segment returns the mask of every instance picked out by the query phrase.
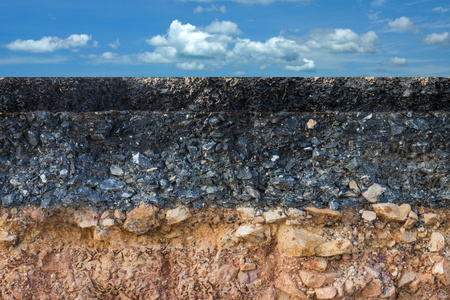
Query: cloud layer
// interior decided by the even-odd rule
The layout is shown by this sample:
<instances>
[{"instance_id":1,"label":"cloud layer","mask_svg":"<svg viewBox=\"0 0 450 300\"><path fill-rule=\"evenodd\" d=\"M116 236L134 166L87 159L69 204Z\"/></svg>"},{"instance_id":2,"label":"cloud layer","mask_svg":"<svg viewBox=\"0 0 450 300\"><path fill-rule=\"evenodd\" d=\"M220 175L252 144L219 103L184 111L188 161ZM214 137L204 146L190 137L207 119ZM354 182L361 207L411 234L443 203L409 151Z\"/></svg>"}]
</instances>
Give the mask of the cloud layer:
<instances>
[{"instance_id":1,"label":"cloud layer","mask_svg":"<svg viewBox=\"0 0 450 300\"><path fill-rule=\"evenodd\" d=\"M67 39L62 39L58 37L49 37L45 36L39 40L23 40L19 39L12 42L4 46L7 48L14 51L21 51L35 53L46 53L53 52L60 49L72 49L81 47L85 47L91 39L91 36L84 34L73 34L66 38Z\"/></svg>"},{"instance_id":2,"label":"cloud layer","mask_svg":"<svg viewBox=\"0 0 450 300\"><path fill-rule=\"evenodd\" d=\"M241 38L242 33L237 24L229 21L215 21L205 27L198 27L188 23L184 24L174 19L165 35L157 35L145 41L155 49L151 52L147 51L137 54L121 55L110 52L106 52L100 55L92 55L84 57L94 59L100 63L167 64L171 64L180 69L187 70L216 70L228 66L238 69L244 66L254 66L264 69L271 66L276 66L284 70L295 72L316 70L316 64L309 56L322 52L331 53L373 53L376 49L375 44L379 42L378 36L372 31L359 35L349 29L341 29L319 30L313 31L302 40L298 38L287 38L282 36L272 37L264 41L256 41L246 38Z\"/></svg>"}]
</instances>

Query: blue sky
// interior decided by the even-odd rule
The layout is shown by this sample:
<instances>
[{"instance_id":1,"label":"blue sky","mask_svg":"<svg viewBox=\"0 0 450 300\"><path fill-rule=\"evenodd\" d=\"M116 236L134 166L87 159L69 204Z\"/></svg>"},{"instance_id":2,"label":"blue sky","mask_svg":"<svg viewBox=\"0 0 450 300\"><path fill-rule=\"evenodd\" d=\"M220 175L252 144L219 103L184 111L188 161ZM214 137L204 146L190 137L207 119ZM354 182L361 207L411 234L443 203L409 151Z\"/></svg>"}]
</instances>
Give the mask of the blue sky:
<instances>
[{"instance_id":1,"label":"blue sky","mask_svg":"<svg viewBox=\"0 0 450 300\"><path fill-rule=\"evenodd\" d=\"M347 0L337 1L303 0L132 0L125 1L107 0L57 0L0 0L0 76L294 76L450 76L450 2L441 0L418 0L404 1L382 0Z\"/></svg>"}]
</instances>

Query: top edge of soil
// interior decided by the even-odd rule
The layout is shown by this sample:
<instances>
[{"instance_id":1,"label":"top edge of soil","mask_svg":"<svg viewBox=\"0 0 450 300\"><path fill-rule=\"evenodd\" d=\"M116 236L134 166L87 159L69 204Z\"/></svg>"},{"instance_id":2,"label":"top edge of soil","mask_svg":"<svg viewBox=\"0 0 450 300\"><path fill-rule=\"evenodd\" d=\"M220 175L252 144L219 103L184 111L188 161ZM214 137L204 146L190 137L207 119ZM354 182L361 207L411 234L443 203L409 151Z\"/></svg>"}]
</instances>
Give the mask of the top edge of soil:
<instances>
[{"instance_id":1,"label":"top edge of soil","mask_svg":"<svg viewBox=\"0 0 450 300\"><path fill-rule=\"evenodd\" d=\"M407 111L425 112L450 110L450 78L446 77L337 77L285 78L281 77L247 78L204 77L130 78L119 77L89 78L65 77L58 78L46 77L21 77L0 77L0 112L49 111L54 112L65 111L72 112L121 110L126 111L181 111L204 112L244 112L253 111L264 112L285 111L289 112L354 111L380 112Z\"/></svg>"}]
</instances>

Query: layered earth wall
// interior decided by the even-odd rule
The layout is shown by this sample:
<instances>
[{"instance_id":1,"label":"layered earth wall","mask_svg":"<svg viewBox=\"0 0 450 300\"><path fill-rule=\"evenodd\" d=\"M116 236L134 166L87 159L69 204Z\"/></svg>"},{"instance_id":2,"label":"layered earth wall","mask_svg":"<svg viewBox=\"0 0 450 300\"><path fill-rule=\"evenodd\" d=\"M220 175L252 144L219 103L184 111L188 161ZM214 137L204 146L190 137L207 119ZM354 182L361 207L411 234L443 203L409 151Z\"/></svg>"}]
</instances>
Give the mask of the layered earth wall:
<instances>
[{"instance_id":1,"label":"layered earth wall","mask_svg":"<svg viewBox=\"0 0 450 300\"><path fill-rule=\"evenodd\" d=\"M446 78L0 78L0 291L3 299L291 299L446 299L450 293L450 211L450 80Z\"/></svg>"}]
</instances>

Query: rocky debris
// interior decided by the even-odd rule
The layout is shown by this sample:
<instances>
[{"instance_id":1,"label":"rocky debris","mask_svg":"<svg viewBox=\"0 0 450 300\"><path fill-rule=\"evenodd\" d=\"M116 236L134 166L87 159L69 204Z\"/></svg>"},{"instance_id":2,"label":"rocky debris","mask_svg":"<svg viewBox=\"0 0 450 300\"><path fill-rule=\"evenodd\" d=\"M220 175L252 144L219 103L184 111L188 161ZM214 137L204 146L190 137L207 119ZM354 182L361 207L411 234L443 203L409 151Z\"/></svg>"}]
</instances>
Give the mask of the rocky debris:
<instances>
[{"instance_id":1,"label":"rocky debris","mask_svg":"<svg viewBox=\"0 0 450 300\"><path fill-rule=\"evenodd\" d=\"M299 229L289 226L280 226L278 234L278 246L280 250L288 255L296 257L303 256L311 256L315 254L315 248L320 245L324 243L326 239L320 235L316 234L304 229Z\"/></svg>"},{"instance_id":2,"label":"rocky debris","mask_svg":"<svg viewBox=\"0 0 450 300\"><path fill-rule=\"evenodd\" d=\"M409 293L420 299L448 295L450 272L445 244L436 243L441 250L431 252L433 241L445 240L449 228L446 222L436 223L432 230L423 227L403 228L408 219L401 223L395 219L375 220L370 223L359 217L360 209L344 209L341 220L335 222L317 223L300 210L285 215L286 222L267 223L261 215L250 219L235 209L213 209L189 210L185 205L169 209L142 203L138 207L125 213L119 210L90 211L67 208L53 208L29 207L0 209L0 279L10 285L0 285L0 291L9 296L11 291L30 299L30 293L47 295L61 285L60 297L80 296L81 290L69 288L78 282L72 274L81 274L89 288L85 295L91 297L113 297L120 288L129 298L158 292L159 295L202 298L206 295L212 295L216 298L245 298L248 291L253 291L255 297L281 297L305 299L311 297L327 299L363 298L390 299ZM440 220L448 220L448 210L427 208L426 213L436 213ZM191 215L181 222L168 221L175 216L184 216ZM20 279L25 268L28 280L24 285ZM43 278L51 283L49 287L38 284ZM299 216L303 220L295 225L285 225L289 221L299 220ZM421 216L426 212L422 209L412 208ZM415 232L414 241L405 236ZM195 290L195 282L203 282ZM261 223L253 222L262 217ZM414 218L410 211L408 218Z\"/></svg>"},{"instance_id":3,"label":"rocky debris","mask_svg":"<svg viewBox=\"0 0 450 300\"><path fill-rule=\"evenodd\" d=\"M278 207L286 212L289 208L302 209L306 207L327 208L337 212L346 207L363 207L365 198L383 203L445 206L450 196L445 189L450 177L448 165L449 149L444 141L450 140L447 113L440 111L430 114L419 112L409 113L373 112L371 119L364 119L359 112L305 112L284 110L275 114L263 111L251 112L166 112L141 110L131 113L126 111L70 112L53 112L39 111L10 113L4 111L0 118L0 138L1 202L3 207L14 207L39 204L42 208L58 205L75 208L87 206L102 209L132 210L142 201L153 204L160 208L184 205L197 210L206 207L253 207L262 212ZM412 153L410 147L419 140L431 145L427 153ZM402 135L391 136L391 124L402 124L405 129ZM39 133L38 145L33 146L29 140L28 130ZM306 131L303 125L312 118L320 125ZM410 127L404 124L411 120L416 126ZM420 130L425 123L429 125L427 130ZM297 120L297 125L293 126L292 119Z\"/></svg>"},{"instance_id":4,"label":"rocky debris","mask_svg":"<svg viewBox=\"0 0 450 300\"><path fill-rule=\"evenodd\" d=\"M177 224L189 218L191 215L188 208L184 206L179 206L175 208L167 211L166 213L167 223L170 225Z\"/></svg>"},{"instance_id":5,"label":"rocky debris","mask_svg":"<svg viewBox=\"0 0 450 300\"><path fill-rule=\"evenodd\" d=\"M408 204L403 204L399 206L395 204L389 203L378 203L380 204L376 204L372 205L373 208L377 215L379 215L385 218L399 222L401 222L405 221L411 210L411 206Z\"/></svg>"},{"instance_id":6,"label":"rocky debris","mask_svg":"<svg viewBox=\"0 0 450 300\"><path fill-rule=\"evenodd\" d=\"M368 201L372 203L374 203L378 202L378 198L377 197L384 193L386 190L386 188L381 186L380 185L375 183L376 184L372 184L367 190L362 193L362 196Z\"/></svg>"},{"instance_id":7,"label":"rocky debris","mask_svg":"<svg viewBox=\"0 0 450 300\"><path fill-rule=\"evenodd\" d=\"M139 234L143 234L147 232L153 228L158 226L158 217L157 215L159 211L157 207L140 202L142 203L136 208L129 212L123 226L127 230Z\"/></svg>"}]
</instances>

